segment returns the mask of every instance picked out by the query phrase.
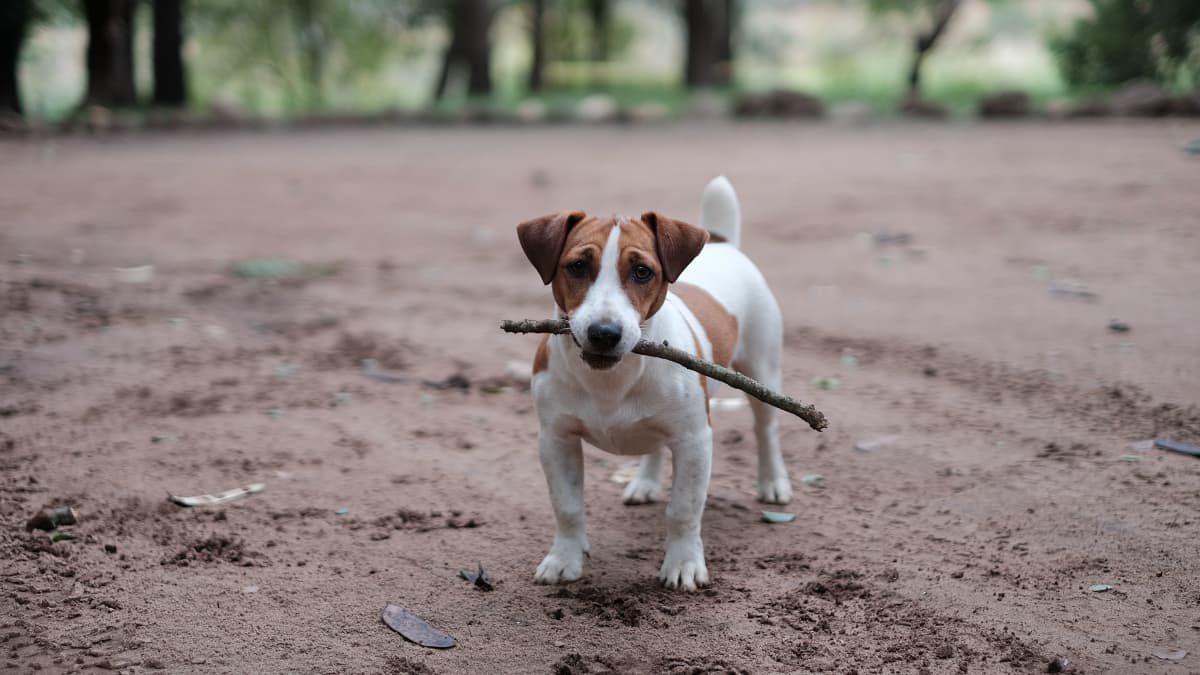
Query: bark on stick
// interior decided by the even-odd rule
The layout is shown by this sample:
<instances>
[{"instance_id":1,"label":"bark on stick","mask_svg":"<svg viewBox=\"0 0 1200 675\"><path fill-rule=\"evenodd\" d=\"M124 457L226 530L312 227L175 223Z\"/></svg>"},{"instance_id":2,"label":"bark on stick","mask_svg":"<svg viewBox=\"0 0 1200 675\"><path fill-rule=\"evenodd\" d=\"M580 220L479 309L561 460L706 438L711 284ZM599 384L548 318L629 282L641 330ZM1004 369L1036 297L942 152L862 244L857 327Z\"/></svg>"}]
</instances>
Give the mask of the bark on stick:
<instances>
[{"instance_id":1,"label":"bark on stick","mask_svg":"<svg viewBox=\"0 0 1200 675\"><path fill-rule=\"evenodd\" d=\"M738 372L692 355L663 343L640 340L632 351L641 355L665 359L738 389L757 399L784 411L797 415L817 431L823 431L828 425L825 415L813 406L771 390L755 380ZM511 333L539 333L563 334L571 332L566 321L553 319L547 320L526 319L517 321L507 320L501 322L501 329Z\"/></svg>"}]
</instances>

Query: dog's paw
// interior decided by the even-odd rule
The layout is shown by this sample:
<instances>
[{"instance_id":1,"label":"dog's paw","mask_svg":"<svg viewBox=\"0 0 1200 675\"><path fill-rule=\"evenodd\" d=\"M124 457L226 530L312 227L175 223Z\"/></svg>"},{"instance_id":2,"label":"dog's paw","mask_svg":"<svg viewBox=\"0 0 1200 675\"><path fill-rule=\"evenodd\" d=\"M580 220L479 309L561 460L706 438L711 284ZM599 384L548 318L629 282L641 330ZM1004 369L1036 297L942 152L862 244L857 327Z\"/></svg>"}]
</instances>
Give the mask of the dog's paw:
<instances>
[{"instance_id":1,"label":"dog's paw","mask_svg":"<svg viewBox=\"0 0 1200 675\"><path fill-rule=\"evenodd\" d=\"M702 546L698 542L689 545L669 546L659 574L659 579L667 588L694 591L698 588L709 584L709 576L704 557Z\"/></svg>"},{"instance_id":2,"label":"dog's paw","mask_svg":"<svg viewBox=\"0 0 1200 675\"><path fill-rule=\"evenodd\" d=\"M553 584L571 582L579 579L582 575L585 547L577 545L560 545L556 543L537 568L534 578L535 583L544 584Z\"/></svg>"},{"instance_id":3,"label":"dog's paw","mask_svg":"<svg viewBox=\"0 0 1200 675\"><path fill-rule=\"evenodd\" d=\"M790 502L792 498L792 488L789 478L784 477L768 480L760 480L758 486L759 501L771 504L786 504Z\"/></svg>"},{"instance_id":4,"label":"dog's paw","mask_svg":"<svg viewBox=\"0 0 1200 675\"><path fill-rule=\"evenodd\" d=\"M630 505L644 504L660 501L663 494L663 489L661 481L635 478L626 485L623 496L623 504Z\"/></svg>"}]
</instances>

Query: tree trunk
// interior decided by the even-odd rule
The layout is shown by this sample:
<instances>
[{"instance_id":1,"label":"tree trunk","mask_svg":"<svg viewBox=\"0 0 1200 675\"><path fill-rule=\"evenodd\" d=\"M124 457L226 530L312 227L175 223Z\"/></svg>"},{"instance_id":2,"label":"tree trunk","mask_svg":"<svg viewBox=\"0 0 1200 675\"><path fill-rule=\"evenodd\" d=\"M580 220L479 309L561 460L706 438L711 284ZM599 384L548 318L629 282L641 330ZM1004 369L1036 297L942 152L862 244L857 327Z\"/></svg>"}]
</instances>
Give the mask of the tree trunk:
<instances>
[{"instance_id":1,"label":"tree trunk","mask_svg":"<svg viewBox=\"0 0 1200 675\"><path fill-rule=\"evenodd\" d=\"M456 65L466 65L468 73L468 93L472 95L488 95L492 91L489 31L493 15L488 0L455 0L448 10L448 21L451 32L451 41L444 53L441 70L435 86L434 101L439 101L443 97Z\"/></svg>"},{"instance_id":2,"label":"tree trunk","mask_svg":"<svg viewBox=\"0 0 1200 675\"><path fill-rule=\"evenodd\" d=\"M961 3L961 0L941 0L935 9L933 24L929 32L919 35L915 43L914 58L908 80L910 97L920 95L921 71L926 55L935 45L944 32L955 13Z\"/></svg>"},{"instance_id":3,"label":"tree trunk","mask_svg":"<svg viewBox=\"0 0 1200 675\"><path fill-rule=\"evenodd\" d=\"M717 66L717 81L722 84L729 84L733 78L734 44L734 36L737 24L736 15L736 0L721 0L717 8L719 15L716 22L715 58Z\"/></svg>"},{"instance_id":4,"label":"tree trunk","mask_svg":"<svg viewBox=\"0 0 1200 675\"><path fill-rule=\"evenodd\" d=\"M153 70L154 84L153 101L157 106L180 107L186 104L187 98L186 76L182 53L183 43L183 22L184 0L153 0Z\"/></svg>"},{"instance_id":5,"label":"tree trunk","mask_svg":"<svg viewBox=\"0 0 1200 675\"><path fill-rule=\"evenodd\" d=\"M20 98L18 68L20 52L26 34L30 9L28 0L4 0L0 9L0 113L24 114Z\"/></svg>"},{"instance_id":6,"label":"tree trunk","mask_svg":"<svg viewBox=\"0 0 1200 675\"><path fill-rule=\"evenodd\" d=\"M592 60L599 63L607 62L610 56L611 28L611 10L612 4L610 0L590 0L589 4L592 26L593 37L592 48Z\"/></svg>"},{"instance_id":7,"label":"tree trunk","mask_svg":"<svg viewBox=\"0 0 1200 675\"><path fill-rule=\"evenodd\" d=\"M465 58L469 73L468 84L468 93L472 95L490 95L492 89L489 30L493 15L488 0L463 0L467 16L465 23L467 30L464 42L465 50Z\"/></svg>"},{"instance_id":8,"label":"tree trunk","mask_svg":"<svg viewBox=\"0 0 1200 675\"><path fill-rule=\"evenodd\" d=\"M458 52L460 51L455 41L456 37L452 37L452 41L443 54L442 63L435 85L433 100L436 102L442 99L448 86L451 74L459 58Z\"/></svg>"},{"instance_id":9,"label":"tree trunk","mask_svg":"<svg viewBox=\"0 0 1200 675\"><path fill-rule=\"evenodd\" d=\"M532 60L528 84L529 91L540 92L544 84L544 71L546 56L544 17L546 6L546 0L532 0L531 11L531 26Z\"/></svg>"},{"instance_id":10,"label":"tree trunk","mask_svg":"<svg viewBox=\"0 0 1200 675\"><path fill-rule=\"evenodd\" d=\"M324 99L324 74L326 47L324 28L321 23L319 9L317 5L320 0L296 0L295 28L302 59L302 64L308 97L307 103L310 109L318 108Z\"/></svg>"},{"instance_id":11,"label":"tree trunk","mask_svg":"<svg viewBox=\"0 0 1200 675\"><path fill-rule=\"evenodd\" d=\"M685 83L689 88L707 86L716 82L716 46L714 24L714 2L719 0L685 0L684 7L685 21L687 28L687 48L685 66Z\"/></svg>"},{"instance_id":12,"label":"tree trunk","mask_svg":"<svg viewBox=\"0 0 1200 675\"><path fill-rule=\"evenodd\" d=\"M133 15L137 0L83 0L83 7L88 26L88 42L86 54L87 84L85 103L113 107L132 106L137 102L134 81L133 41Z\"/></svg>"}]
</instances>

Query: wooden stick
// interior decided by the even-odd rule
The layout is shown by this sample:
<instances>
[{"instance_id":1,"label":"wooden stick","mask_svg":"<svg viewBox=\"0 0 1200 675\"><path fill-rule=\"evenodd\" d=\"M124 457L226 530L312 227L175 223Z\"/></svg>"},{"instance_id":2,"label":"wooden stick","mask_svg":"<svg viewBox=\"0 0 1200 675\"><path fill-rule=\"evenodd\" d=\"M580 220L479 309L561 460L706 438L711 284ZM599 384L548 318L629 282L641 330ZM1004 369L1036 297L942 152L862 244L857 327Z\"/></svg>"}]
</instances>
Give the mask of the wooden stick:
<instances>
[{"instance_id":1,"label":"wooden stick","mask_svg":"<svg viewBox=\"0 0 1200 675\"><path fill-rule=\"evenodd\" d=\"M689 369L729 385L779 409L796 415L808 423L811 428L819 432L829 426L825 416L813 406L771 390L755 380L738 372L692 355L670 346L665 342L660 343L640 340L632 351L638 354L669 360ZM571 332L567 321L558 319L543 320L527 319L518 321L505 320L501 322L501 329L511 333L535 333L566 334Z\"/></svg>"}]
</instances>

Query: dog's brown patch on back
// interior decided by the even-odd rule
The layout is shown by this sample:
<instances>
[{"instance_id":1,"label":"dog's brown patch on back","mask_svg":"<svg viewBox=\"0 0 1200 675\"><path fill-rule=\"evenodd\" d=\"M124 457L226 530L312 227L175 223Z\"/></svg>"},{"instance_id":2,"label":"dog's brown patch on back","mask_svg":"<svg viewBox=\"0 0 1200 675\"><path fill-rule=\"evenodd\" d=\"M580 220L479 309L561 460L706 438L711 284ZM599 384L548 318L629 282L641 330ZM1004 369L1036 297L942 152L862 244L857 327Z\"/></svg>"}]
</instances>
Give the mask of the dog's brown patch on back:
<instances>
[{"instance_id":1,"label":"dog's brown patch on back","mask_svg":"<svg viewBox=\"0 0 1200 675\"><path fill-rule=\"evenodd\" d=\"M700 287L685 283L677 283L672 286L672 290L681 299L702 325L713 349L712 360L720 365L728 367L732 360L738 337L738 326L736 317L732 315L711 295Z\"/></svg>"},{"instance_id":2,"label":"dog's brown patch on back","mask_svg":"<svg viewBox=\"0 0 1200 675\"><path fill-rule=\"evenodd\" d=\"M534 375L547 370L549 357L548 350L548 346L549 334L541 336L534 358L532 372Z\"/></svg>"},{"instance_id":3,"label":"dog's brown patch on back","mask_svg":"<svg viewBox=\"0 0 1200 675\"><path fill-rule=\"evenodd\" d=\"M618 241L620 252L618 259L618 275L626 294L644 322L657 312L665 301L668 286L657 251L656 236L644 222L627 220L620 223L621 231ZM645 265L652 270L653 276L648 282L640 283L633 279L633 270L636 265Z\"/></svg>"},{"instance_id":4,"label":"dog's brown patch on back","mask_svg":"<svg viewBox=\"0 0 1200 675\"><path fill-rule=\"evenodd\" d=\"M614 218L599 218L589 217L574 227L568 235L558 262L559 268L552 279L552 294L559 307L569 315L583 302L587 292L598 275L603 250L614 224ZM575 278L563 268L577 260L587 260L590 266L590 272L587 278Z\"/></svg>"}]
</instances>

